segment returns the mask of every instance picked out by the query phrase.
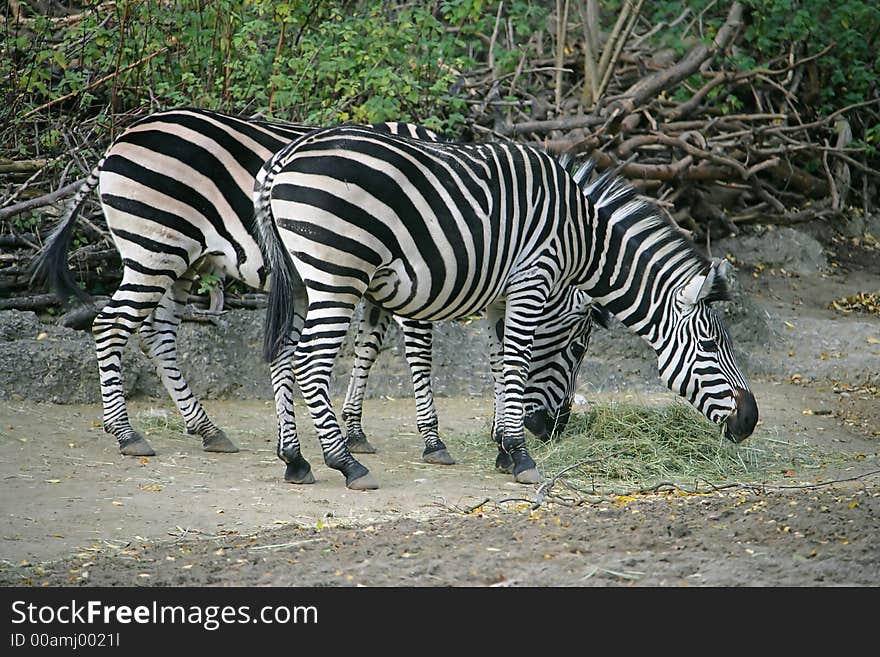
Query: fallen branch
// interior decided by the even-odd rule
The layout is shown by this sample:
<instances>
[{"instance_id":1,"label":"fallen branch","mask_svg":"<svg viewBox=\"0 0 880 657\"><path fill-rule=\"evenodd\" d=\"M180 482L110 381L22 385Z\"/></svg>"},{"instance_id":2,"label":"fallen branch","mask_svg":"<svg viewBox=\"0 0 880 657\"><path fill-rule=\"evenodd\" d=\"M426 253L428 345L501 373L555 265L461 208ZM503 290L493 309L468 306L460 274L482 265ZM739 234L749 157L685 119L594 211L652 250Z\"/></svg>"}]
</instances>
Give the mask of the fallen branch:
<instances>
[{"instance_id":1,"label":"fallen branch","mask_svg":"<svg viewBox=\"0 0 880 657\"><path fill-rule=\"evenodd\" d=\"M616 117L620 119L632 113L649 100L655 98L659 93L676 85L698 71L702 65L715 55L729 46L743 19L743 4L734 1L723 26L719 30L711 45L701 44L691 49L681 60L671 67L663 71L644 78L628 89L615 100L607 104L602 111L603 116L610 118Z\"/></svg>"},{"instance_id":2,"label":"fallen branch","mask_svg":"<svg viewBox=\"0 0 880 657\"><path fill-rule=\"evenodd\" d=\"M5 208L0 208L0 221L38 207L49 205L62 198L72 193L82 185L85 180L85 177L64 186L57 190L48 194L32 199L27 200Z\"/></svg>"},{"instance_id":3,"label":"fallen branch","mask_svg":"<svg viewBox=\"0 0 880 657\"><path fill-rule=\"evenodd\" d=\"M42 310L56 305L60 302L54 293L49 293L25 297L18 297L7 299L0 299L0 310L11 310L31 311Z\"/></svg>"},{"instance_id":4,"label":"fallen branch","mask_svg":"<svg viewBox=\"0 0 880 657\"><path fill-rule=\"evenodd\" d=\"M17 173L30 173L41 170L48 164L48 160L42 159L31 159L29 160L0 160L0 174Z\"/></svg>"}]
</instances>

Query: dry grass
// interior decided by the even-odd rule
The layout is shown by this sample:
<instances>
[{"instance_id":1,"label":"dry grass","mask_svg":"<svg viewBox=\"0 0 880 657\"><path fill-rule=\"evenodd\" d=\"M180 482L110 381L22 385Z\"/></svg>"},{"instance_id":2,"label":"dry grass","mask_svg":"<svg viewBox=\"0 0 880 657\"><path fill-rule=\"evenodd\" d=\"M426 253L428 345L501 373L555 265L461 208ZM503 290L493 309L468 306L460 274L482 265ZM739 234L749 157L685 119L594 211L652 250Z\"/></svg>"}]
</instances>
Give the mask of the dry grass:
<instances>
[{"instance_id":1,"label":"dry grass","mask_svg":"<svg viewBox=\"0 0 880 657\"><path fill-rule=\"evenodd\" d=\"M158 435L168 437L173 437L177 434L186 434L185 424L180 414L175 410L169 410L161 408L149 408L136 413L134 417L134 426L146 436Z\"/></svg>"},{"instance_id":2,"label":"dry grass","mask_svg":"<svg viewBox=\"0 0 880 657\"><path fill-rule=\"evenodd\" d=\"M532 438L526 440L529 449L545 476L552 477L566 469L564 477L569 484L590 492L617 492L650 488L662 482L668 482L690 489L734 482L759 484L783 479L785 472L792 469L802 470L818 467L820 454L814 448L788 442L760 427L749 439L737 445L724 438L720 430L684 401L660 402L610 401L591 405L587 411L573 413L564 435L544 445ZM468 457L490 463L494 462L495 446L487 441L488 431L450 442L450 447Z\"/></svg>"}]
</instances>

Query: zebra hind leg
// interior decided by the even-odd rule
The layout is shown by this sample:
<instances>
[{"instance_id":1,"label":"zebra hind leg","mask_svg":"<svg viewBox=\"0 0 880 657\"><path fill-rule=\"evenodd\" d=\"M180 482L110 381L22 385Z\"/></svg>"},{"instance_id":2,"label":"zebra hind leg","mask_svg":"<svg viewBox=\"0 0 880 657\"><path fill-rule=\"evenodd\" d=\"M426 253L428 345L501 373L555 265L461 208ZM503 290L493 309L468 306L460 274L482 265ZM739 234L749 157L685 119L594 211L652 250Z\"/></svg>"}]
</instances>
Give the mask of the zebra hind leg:
<instances>
[{"instance_id":1,"label":"zebra hind leg","mask_svg":"<svg viewBox=\"0 0 880 657\"><path fill-rule=\"evenodd\" d=\"M235 453L240 449L210 419L178 368L176 344L181 312L193 280L184 276L177 280L170 291L161 300L156 308L139 329L141 347L154 363L161 381L176 405L184 420L187 434L201 436L203 449L208 452Z\"/></svg>"},{"instance_id":2,"label":"zebra hind leg","mask_svg":"<svg viewBox=\"0 0 880 657\"><path fill-rule=\"evenodd\" d=\"M332 294L325 295L316 290L309 290L309 305L306 322L297 342L294 358L294 375L311 414L321 445L326 465L341 472L345 477L347 487L354 490L376 489L379 485L367 468L353 457L344 438L330 401L329 386L334 361L344 340L354 309L354 303L342 302Z\"/></svg>"},{"instance_id":3,"label":"zebra hind leg","mask_svg":"<svg viewBox=\"0 0 880 657\"><path fill-rule=\"evenodd\" d=\"M154 450L142 435L133 429L128 416L124 393L122 355L130 337L154 310L167 291L167 287L155 284L155 279L126 268L121 284L108 303L97 315L92 325L92 332L95 343L103 407L103 429L116 438L120 453L131 456L150 456L155 454Z\"/></svg>"},{"instance_id":4,"label":"zebra hind leg","mask_svg":"<svg viewBox=\"0 0 880 657\"><path fill-rule=\"evenodd\" d=\"M402 322L405 345L405 356L410 367L417 408L417 425L425 443L422 459L426 463L442 465L452 465L456 462L439 436L438 421L431 383L432 357L432 327L431 323L415 320L406 320Z\"/></svg>"},{"instance_id":5,"label":"zebra hind leg","mask_svg":"<svg viewBox=\"0 0 880 657\"><path fill-rule=\"evenodd\" d=\"M303 456L297 434L293 402L293 389L295 380L293 373L293 355L298 336L302 326L302 317L297 314L294 328L280 353L270 364L271 377L275 399L278 434L276 454L286 465L284 478L286 482L296 484L311 484L316 482L309 463ZM302 303L306 304L303 297Z\"/></svg>"},{"instance_id":6,"label":"zebra hind leg","mask_svg":"<svg viewBox=\"0 0 880 657\"><path fill-rule=\"evenodd\" d=\"M350 377L348 389L342 410L342 419L346 426L346 441L351 453L375 453L376 449L368 440L362 426L363 401L370 371L377 359L392 317L390 313L365 300L363 313L359 326L355 343L355 360Z\"/></svg>"}]
</instances>

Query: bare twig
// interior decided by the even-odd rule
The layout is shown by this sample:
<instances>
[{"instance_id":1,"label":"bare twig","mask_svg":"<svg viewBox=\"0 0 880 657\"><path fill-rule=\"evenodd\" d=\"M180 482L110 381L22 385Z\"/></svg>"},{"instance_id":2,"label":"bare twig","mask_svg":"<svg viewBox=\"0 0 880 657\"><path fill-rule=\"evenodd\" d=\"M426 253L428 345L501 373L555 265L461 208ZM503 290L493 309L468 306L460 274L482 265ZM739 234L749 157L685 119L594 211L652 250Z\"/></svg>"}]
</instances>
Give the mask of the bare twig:
<instances>
[{"instance_id":1,"label":"bare twig","mask_svg":"<svg viewBox=\"0 0 880 657\"><path fill-rule=\"evenodd\" d=\"M556 0L557 25L556 30L556 59L555 64L557 70L555 84L555 107L557 116L561 111L562 88L562 75L568 18L569 4L569 0Z\"/></svg>"}]
</instances>

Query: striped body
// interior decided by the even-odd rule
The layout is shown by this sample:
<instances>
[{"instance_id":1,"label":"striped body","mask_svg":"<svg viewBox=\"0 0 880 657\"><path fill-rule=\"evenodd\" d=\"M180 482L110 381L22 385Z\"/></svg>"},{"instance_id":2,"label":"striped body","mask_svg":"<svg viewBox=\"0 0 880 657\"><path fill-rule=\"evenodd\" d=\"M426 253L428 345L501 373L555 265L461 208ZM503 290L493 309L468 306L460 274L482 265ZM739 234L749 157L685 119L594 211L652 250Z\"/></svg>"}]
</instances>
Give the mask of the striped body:
<instances>
[{"instance_id":1,"label":"striped body","mask_svg":"<svg viewBox=\"0 0 880 657\"><path fill-rule=\"evenodd\" d=\"M205 412L177 366L176 342L180 311L195 278L204 271L231 277L257 289L267 289L269 281L260 250L255 241L251 195L256 175L263 163L292 140L310 131L310 127L247 119L192 108L155 113L133 124L116 139L74 199L70 211L51 237L38 265L62 295L81 294L66 268L66 253L77 213L88 194L98 187L107 225L124 264L123 280L107 306L100 311L93 325L101 384L105 429L116 437L123 453L148 454L153 451L131 426L126 410L122 373L122 353L132 332L138 331L142 348L155 361L161 380L181 412L188 432L201 436L206 449L232 452L235 448ZM290 368L279 364L272 374L280 438L291 430L293 381ZM428 382L417 386L417 405L427 427L434 407ZM387 124L383 129L391 132L402 130L414 138L435 139L434 133L406 124ZM415 378L431 355L417 350L411 353ZM422 335L431 328L418 323L411 330ZM426 436L426 444L436 436L436 429Z\"/></svg>"},{"instance_id":2,"label":"striped body","mask_svg":"<svg viewBox=\"0 0 880 657\"><path fill-rule=\"evenodd\" d=\"M502 453L512 458L517 481L534 482L539 476L524 443L523 392L539 326L548 301L575 285L653 344L661 360L661 373L715 422L737 417L736 391L752 396L734 360L727 335L715 331L720 324L708 304L725 272L707 261L654 207L636 200L631 188L608 176L588 181L589 166L572 174L548 154L522 145L429 143L382 134L366 128L344 127L315 131L286 147L263 166L253 192L260 240L274 276L267 322L265 356L274 360L282 348L294 350L294 368L321 439L325 462L343 472L349 485L371 475L346 450L327 392L331 366L356 304L362 297L399 316L428 322L449 319L486 309L493 324L503 323L496 408L501 410ZM288 462L306 468L297 441L284 445ZM692 347L709 330L716 349L711 357ZM569 310L572 315L589 322L587 304ZM740 430L752 430L742 414Z\"/></svg>"}]
</instances>

